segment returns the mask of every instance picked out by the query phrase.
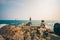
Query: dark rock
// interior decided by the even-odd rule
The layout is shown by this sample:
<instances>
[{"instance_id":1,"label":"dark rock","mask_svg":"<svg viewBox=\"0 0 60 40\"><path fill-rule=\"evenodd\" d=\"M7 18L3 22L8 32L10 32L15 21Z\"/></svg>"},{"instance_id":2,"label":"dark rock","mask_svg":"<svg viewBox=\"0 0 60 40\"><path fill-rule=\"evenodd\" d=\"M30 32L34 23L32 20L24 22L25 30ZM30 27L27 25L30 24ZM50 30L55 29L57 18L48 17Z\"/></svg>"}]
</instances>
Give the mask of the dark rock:
<instances>
[{"instance_id":1,"label":"dark rock","mask_svg":"<svg viewBox=\"0 0 60 40\"><path fill-rule=\"evenodd\" d=\"M29 22L25 25L29 26L33 23Z\"/></svg>"},{"instance_id":2,"label":"dark rock","mask_svg":"<svg viewBox=\"0 0 60 40\"><path fill-rule=\"evenodd\" d=\"M55 23L54 26L54 30L55 34L59 35L60 37L60 23Z\"/></svg>"}]
</instances>

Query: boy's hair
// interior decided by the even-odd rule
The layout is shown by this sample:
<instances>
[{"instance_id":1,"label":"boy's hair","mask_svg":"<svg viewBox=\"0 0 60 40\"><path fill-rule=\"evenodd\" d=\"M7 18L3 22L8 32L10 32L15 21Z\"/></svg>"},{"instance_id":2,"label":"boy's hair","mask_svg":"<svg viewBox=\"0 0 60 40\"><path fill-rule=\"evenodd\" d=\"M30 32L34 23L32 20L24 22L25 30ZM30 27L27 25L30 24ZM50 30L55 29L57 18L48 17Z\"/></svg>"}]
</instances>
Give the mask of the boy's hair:
<instances>
[{"instance_id":1,"label":"boy's hair","mask_svg":"<svg viewBox=\"0 0 60 40\"><path fill-rule=\"evenodd\" d=\"M43 20L41 20L41 22L46 22Z\"/></svg>"}]
</instances>

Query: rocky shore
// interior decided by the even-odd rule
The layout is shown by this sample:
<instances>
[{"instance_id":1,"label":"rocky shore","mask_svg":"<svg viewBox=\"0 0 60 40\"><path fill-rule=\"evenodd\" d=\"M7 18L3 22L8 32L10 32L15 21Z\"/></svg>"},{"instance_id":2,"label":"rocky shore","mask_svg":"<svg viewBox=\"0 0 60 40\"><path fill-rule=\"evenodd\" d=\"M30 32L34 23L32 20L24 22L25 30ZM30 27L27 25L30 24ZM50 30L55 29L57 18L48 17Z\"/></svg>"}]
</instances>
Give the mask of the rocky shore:
<instances>
[{"instance_id":1,"label":"rocky shore","mask_svg":"<svg viewBox=\"0 0 60 40\"><path fill-rule=\"evenodd\" d=\"M42 27L41 30L39 26L33 26L29 25L29 26L25 24L23 24L19 27L17 27L10 25L6 25L0 28L0 40L52 40L52 39L55 40L53 38L51 39L51 35L50 34L46 34L42 33L42 29L45 30L48 30L48 32L52 32L50 30L46 28L44 29ZM41 35L45 36L42 38Z\"/></svg>"}]
</instances>

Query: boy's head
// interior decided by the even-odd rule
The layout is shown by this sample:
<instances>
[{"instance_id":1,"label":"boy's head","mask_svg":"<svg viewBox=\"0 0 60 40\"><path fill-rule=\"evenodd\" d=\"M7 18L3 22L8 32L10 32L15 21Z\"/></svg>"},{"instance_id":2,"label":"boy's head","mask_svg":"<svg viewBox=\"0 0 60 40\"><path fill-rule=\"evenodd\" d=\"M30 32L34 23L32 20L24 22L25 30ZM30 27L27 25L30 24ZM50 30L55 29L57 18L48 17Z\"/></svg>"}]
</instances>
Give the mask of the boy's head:
<instances>
[{"instance_id":1,"label":"boy's head","mask_svg":"<svg viewBox=\"0 0 60 40\"><path fill-rule=\"evenodd\" d=\"M41 22L46 22L43 20L41 20Z\"/></svg>"}]
</instances>

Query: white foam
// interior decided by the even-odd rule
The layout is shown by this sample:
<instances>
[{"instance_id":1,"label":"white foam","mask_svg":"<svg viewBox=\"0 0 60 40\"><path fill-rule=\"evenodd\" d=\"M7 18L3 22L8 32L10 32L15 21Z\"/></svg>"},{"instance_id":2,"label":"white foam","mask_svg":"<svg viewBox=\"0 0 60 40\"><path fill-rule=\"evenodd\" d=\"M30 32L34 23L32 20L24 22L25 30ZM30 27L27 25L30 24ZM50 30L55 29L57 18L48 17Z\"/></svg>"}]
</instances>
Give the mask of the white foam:
<instances>
[{"instance_id":1,"label":"white foam","mask_svg":"<svg viewBox=\"0 0 60 40\"><path fill-rule=\"evenodd\" d=\"M8 24L0 24L0 28L6 25Z\"/></svg>"},{"instance_id":2,"label":"white foam","mask_svg":"<svg viewBox=\"0 0 60 40\"><path fill-rule=\"evenodd\" d=\"M53 33L54 31L54 27L52 26L47 26L46 24L46 28L50 29Z\"/></svg>"}]
</instances>

